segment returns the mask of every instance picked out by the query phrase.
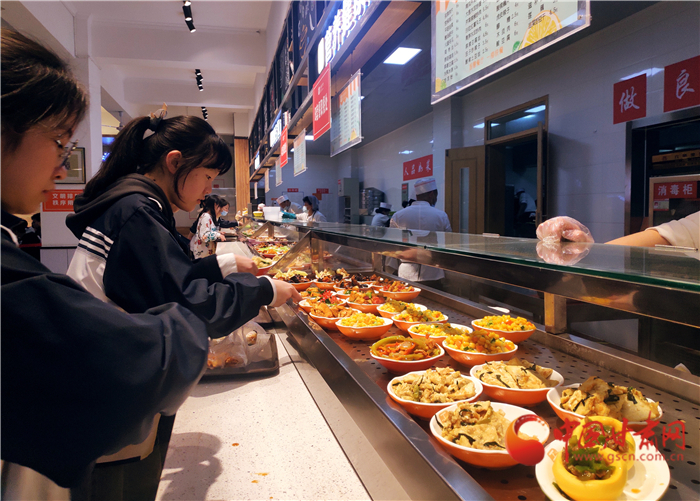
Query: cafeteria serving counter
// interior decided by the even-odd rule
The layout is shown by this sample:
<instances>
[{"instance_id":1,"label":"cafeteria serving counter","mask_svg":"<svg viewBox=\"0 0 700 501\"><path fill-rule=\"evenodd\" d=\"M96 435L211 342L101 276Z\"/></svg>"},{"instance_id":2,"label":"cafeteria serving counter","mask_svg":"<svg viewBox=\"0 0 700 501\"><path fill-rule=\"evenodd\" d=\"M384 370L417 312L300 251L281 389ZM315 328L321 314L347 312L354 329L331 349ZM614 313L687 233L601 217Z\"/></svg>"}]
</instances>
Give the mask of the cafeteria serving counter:
<instances>
[{"instance_id":1,"label":"cafeteria serving counter","mask_svg":"<svg viewBox=\"0 0 700 501\"><path fill-rule=\"evenodd\" d=\"M663 407L662 425L677 422L685 424L684 449L677 451L671 442L662 447L661 430L656 430L660 450L666 455L672 478L663 499L696 499L700 483L699 456L700 378L614 347L567 333L566 298L644 317L652 317L696 331L700 323L700 262L695 255L661 254L651 249L589 245L585 257L573 265L546 262L537 254L536 241L453 234L430 234L350 225L297 223L284 228L299 231L299 242L273 267L272 272L302 264L311 270L344 267L349 271L376 272L392 279L390 261L397 258L450 270L467 281L475 278L506 286L529 289L541 299L545 320L531 338L519 345L519 354L537 364L553 368L565 376L564 384L579 383L594 375L620 385L636 387ZM431 435L425 423L415 420L387 396L387 384L392 377L368 355L370 343L350 340L338 333L326 332L296 305L287 304L270 312L286 332L280 338L315 401L372 499L545 499L532 467L521 466L499 471L479 469L453 459ZM419 301L430 308L445 312L453 322L468 325L472 319L499 313L487 306L440 290L423 286ZM563 424L545 401L532 409L549 423L551 430ZM445 356L436 366L455 364L454 368L469 372ZM268 232L282 223L267 222Z\"/></svg>"}]
</instances>

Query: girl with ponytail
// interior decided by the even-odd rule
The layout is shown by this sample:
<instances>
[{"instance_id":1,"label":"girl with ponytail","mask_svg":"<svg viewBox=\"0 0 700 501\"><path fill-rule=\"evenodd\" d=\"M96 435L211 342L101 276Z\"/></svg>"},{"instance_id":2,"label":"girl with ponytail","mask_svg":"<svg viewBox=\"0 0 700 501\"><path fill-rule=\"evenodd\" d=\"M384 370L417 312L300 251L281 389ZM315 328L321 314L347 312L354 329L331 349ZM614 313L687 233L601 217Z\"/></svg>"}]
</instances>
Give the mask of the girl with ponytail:
<instances>
[{"instance_id":1,"label":"girl with ponytail","mask_svg":"<svg viewBox=\"0 0 700 501\"><path fill-rule=\"evenodd\" d=\"M182 116L166 119L164 109L145 117L136 118L126 125L115 138L111 154L74 204L75 213L67 217L66 224L80 240L67 273L96 296L129 312L141 312L167 302L179 303L203 320L211 338L224 336L253 319L263 305L279 306L291 298L301 299L292 285L266 277L256 278L252 273L258 269L250 259L233 255L210 255L193 263L186 244L181 243L173 215L176 210L193 211L212 190L213 178L231 169L232 159L229 148L205 120L192 116ZM154 499L174 418L161 416L159 425L154 424L149 440L98 461L91 486L73 494L75 500L88 499L120 500L129 497L127 486L140 485L144 490L139 499ZM123 478L124 491L115 494L113 484L114 478ZM135 459L136 463L124 468L124 460Z\"/></svg>"}]
</instances>

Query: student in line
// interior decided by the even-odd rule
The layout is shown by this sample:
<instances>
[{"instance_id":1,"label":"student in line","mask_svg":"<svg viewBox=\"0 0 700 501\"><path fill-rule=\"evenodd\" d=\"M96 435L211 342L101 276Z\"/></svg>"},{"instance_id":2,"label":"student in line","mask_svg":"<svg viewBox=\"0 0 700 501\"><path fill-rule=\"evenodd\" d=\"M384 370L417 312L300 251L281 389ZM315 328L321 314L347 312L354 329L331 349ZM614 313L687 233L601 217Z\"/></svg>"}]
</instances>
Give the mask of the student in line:
<instances>
[{"instance_id":1,"label":"student in line","mask_svg":"<svg viewBox=\"0 0 700 501\"><path fill-rule=\"evenodd\" d=\"M199 259L214 254L216 250L216 241L226 241L225 236L219 231L215 223L219 218L225 205L225 200L215 195L211 195L205 198L203 208L197 220L195 232L190 242L190 246L194 259Z\"/></svg>"},{"instance_id":2,"label":"student in line","mask_svg":"<svg viewBox=\"0 0 700 501\"><path fill-rule=\"evenodd\" d=\"M199 379L207 360L208 342L204 323L188 310L174 303L163 304L134 316L97 299L69 277L51 271L17 247L16 236L8 229L18 222L15 214L34 213L57 181L66 177L65 162L74 146L73 135L87 108L87 97L65 63L57 55L27 37L3 27L1 37L2 134L1 163L2 243L1 299L2 347L1 357L2 455L1 499L69 499L68 487L76 486L90 473L97 458L144 440L156 415L175 412Z\"/></svg>"},{"instance_id":3,"label":"student in line","mask_svg":"<svg viewBox=\"0 0 700 501\"><path fill-rule=\"evenodd\" d=\"M159 304L174 301L189 309L204 321L212 337L226 335L255 317L263 305L279 306L291 298L301 298L291 284L265 277L257 278L248 271L258 270L252 260L232 254L206 256L193 263L179 242L173 213L178 210L191 211L212 191L212 179L230 170L232 158L228 147L209 124L199 117L185 116L165 118L165 109L132 120L116 136L110 155L74 203L75 213L67 217L67 225L80 240L68 273L97 297L117 305L129 312L140 312ZM149 443L144 443L144 448L135 454L109 458L111 462L95 469L92 485L80 492L74 492L75 499L98 499L102 500L149 499L155 496L163 461L154 454L148 455ZM174 420L161 418L155 452L166 450ZM132 485L141 486L138 496L128 494ZM114 486L115 479L123 479L122 490ZM137 462L125 468L124 458Z\"/></svg>"}]
</instances>

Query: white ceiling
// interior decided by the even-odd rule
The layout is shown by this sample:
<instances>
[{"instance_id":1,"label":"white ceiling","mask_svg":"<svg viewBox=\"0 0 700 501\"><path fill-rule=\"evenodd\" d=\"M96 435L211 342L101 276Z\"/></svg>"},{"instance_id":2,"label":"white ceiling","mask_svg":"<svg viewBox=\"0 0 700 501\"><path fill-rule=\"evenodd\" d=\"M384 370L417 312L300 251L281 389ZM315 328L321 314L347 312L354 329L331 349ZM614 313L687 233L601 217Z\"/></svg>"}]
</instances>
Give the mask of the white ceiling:
<instances>
[{"instance_id":1,"label":"white ceiling","mask_svg":"<svg viewBox=\"0 0 700 501\"><path fill-rule=\"evenodd\" d=\"M200 106L207 106L209 121L219 133L248 136L249 116L256 111L260 90L267 74L268 39L277 40L289 2L259 1L218 1L192 0L192 13L197 32L190 33L185 23L181 0L156 1L41 1L3 2L3 19L19 30L43 40L42 28L57 41L66 54L90 57L99 68L103 107L116 116L118 111L124 111L124 120L149 113L166 101L171 115L182 113L201 114ZM197 67L202 71L204 91L198 90L194 71Z\"/></svg>"}]
</instances>

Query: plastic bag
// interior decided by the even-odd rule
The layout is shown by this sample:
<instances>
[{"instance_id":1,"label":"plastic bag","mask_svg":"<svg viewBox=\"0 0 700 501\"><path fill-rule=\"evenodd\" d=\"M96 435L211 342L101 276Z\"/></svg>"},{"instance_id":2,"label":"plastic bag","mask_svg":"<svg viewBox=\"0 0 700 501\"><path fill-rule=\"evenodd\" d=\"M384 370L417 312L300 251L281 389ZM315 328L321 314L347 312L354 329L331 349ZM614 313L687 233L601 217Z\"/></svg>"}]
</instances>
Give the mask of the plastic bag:
<instances>
[{"instance_id":1,"label":"plastic bag","mask_svg":"<svg viewBox=\"0 0 700 501\"><path fill-rule=\"evenodd\" d=\"M210 339L210 343L207 364L208 369L239 368L245 367L251 363L263 360L265 356L265 347L269 347L270 335L260 325L254 322L249 322L226 337L215 339Z\"/></svg>"},{"instance_id":2,"label":"plastic bag","mask_svg":"<svg viewBox=\"0 0 700 501\"><path fill-rule=\"evenodd\" d=\"M573 218L565 216L562 216L553 218L542 223L538 227L536 231L537 238L547 243L563 241L581 242L586 243L594 243L594 240L588 228Z\"/></svg>"}]
</instances>

